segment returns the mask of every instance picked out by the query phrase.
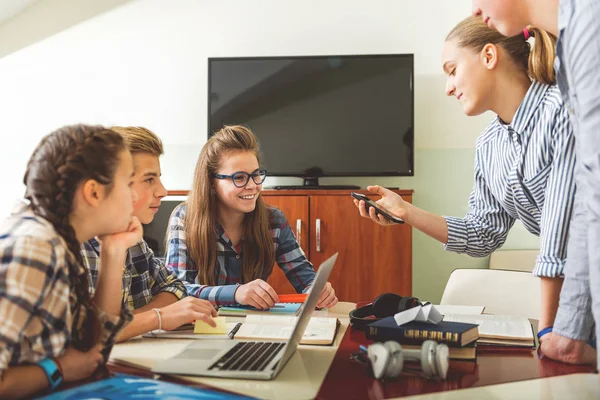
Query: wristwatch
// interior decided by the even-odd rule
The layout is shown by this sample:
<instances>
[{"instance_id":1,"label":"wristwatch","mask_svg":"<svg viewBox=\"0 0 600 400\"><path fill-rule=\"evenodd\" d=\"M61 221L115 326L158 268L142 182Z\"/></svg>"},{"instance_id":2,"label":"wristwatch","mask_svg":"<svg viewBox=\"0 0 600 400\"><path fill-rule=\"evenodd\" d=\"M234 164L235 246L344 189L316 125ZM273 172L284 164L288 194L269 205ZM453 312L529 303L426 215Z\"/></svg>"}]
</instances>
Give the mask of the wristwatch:
<instances>
[{"instance_id":1,"label":"wristwatch","mask_svg":"<svg viewBox=\"0 0 600 400\"><path fill-rule=\"evenodd\" d=\"M44 371L48 379L53 390L57 388L61 383L63 381L63 377L61 372L58 366L54 360L50 358L46 358L42 360L36 364L41 367Z\"/></svg>"}]
</instances>

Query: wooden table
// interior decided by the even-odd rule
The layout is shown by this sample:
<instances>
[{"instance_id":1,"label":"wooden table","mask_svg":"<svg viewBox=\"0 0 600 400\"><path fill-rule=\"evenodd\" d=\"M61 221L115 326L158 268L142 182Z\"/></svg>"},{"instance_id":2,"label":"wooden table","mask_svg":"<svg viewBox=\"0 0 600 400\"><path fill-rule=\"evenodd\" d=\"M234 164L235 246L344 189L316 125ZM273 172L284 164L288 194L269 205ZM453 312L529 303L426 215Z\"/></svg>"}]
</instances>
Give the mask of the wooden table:
<instances>
[{"instance_id":1,"label":"wooden table","mask_svg":"<svg viewBox=\"0 0 600 400\"><path fill-rule=\"evenodd\" d=\"M161 379L199 387L206 387L263 398L309 399L314 398L325 400L334 399L386 399L423 394L448 393L465 388L480 388L484 386L585 372L594 372L593 366L573 366L538 357L537 351L525 350L494 352L479 352L476 361L451 361L447 380L442 381L428 380L417 374L404 373L396 379L383 382L373 378L369 366L350 359L351 354L356 353L360 344L367 345L372 342L367 341L363 332L348 328L348 313L355 305L351 303L340 303L330 314L339 318L342 324L334 346L301 346L277 378L272 381L257 381L194 377L177 377L161 376ZM155 376L149 371L157 360L178 353L189 341L170 339L146 339L139 341L132 341L115 346L111 357L121 361L121 365L109 364L110 371L148 377ZM130 368L122 364L125 361L139 368Z\"/></svg>"},{"instance_id":2,"label":"wooden table","mask_svg":"<svg viewBox=\"0 0 600 400\"><path fill-rule=\"evenodd\" d=\"M404 373L394 380L382 381L373 378L369 367L351 359L351 355L357 352L359 345L367 345L373 341L367 341L363 332L350 328L346 332L317 396L320 400L337 399L388 399L398 397L498 384L547 377L594 371L593 366L580 366L568 365L538 356L537 350L497 351L479 351L476 361L451 361L447 379L443 381L429 380L418 375Z\"/></svg>"}]
</instances>

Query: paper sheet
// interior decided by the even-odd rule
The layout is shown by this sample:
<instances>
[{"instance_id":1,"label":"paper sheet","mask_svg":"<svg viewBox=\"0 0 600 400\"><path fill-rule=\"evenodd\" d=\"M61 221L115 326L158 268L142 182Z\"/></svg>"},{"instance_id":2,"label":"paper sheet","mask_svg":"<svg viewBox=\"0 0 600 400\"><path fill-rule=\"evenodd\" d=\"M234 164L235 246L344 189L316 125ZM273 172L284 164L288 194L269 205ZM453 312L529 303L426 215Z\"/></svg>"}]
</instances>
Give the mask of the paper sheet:
<instances>
[{"instance_id":1,"label":"paper sheet","mask_svg":"<svg viewBox=\"0 0 600 400\"><path fill-rule=\"evenodd\" d=\"M443 318L441 314L433 305L429 304L425 306L417 306L398 313L393 316L398 326L405 324L412 321L419 321L434 324L441 322Z\"/></svg>"},{"instance_id":2,"label":"paper sheet","mask_svg":"<svg viewBox=\"0 0 600 400\"><path fill-rule=\"evenodd\" d=\"M212 327L205 322L201 320L196 320L194 328L194 334L225 334L229 332L226 325L226 317L214 317L213 320L216 324L216 327Z\"/></svg>"},{"instance_id":3,"label":"paper sheet","mask_svg":"<svg viewBox=\"0 0 600 400\"><path fill-rule=\"evenodd\" d=\"M476 306L454 305L435 305L434 307L443 315L452 314L457 315L455 314L462 315L478 315L482 314L485 307L483 306Z\"/></svg>"}]
</instances>

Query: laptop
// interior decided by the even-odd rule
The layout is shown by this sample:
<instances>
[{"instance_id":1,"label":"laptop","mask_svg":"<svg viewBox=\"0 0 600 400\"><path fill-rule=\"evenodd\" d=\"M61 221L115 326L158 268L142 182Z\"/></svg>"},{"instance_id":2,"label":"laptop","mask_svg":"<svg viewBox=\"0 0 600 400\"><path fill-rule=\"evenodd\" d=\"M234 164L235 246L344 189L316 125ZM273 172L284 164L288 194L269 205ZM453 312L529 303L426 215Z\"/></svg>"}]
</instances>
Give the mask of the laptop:
<instances>
[{"instance_id":1,"label":"laptop","mask_svg":"<svg viewBox=\"0 0 600 400\"><path fill-rule=\"evenodd\" d=\"M158 373L246 379L265 380L270 380L275 378L283 368L296 350L300 342L323 289L334 266L338 252L321 264L317 272L309 295L303 305L289 340L282 342L224 340L195 341L186 347L178 354L165 360L159 361L151 371Z\"/></svg>"}]
</instances>

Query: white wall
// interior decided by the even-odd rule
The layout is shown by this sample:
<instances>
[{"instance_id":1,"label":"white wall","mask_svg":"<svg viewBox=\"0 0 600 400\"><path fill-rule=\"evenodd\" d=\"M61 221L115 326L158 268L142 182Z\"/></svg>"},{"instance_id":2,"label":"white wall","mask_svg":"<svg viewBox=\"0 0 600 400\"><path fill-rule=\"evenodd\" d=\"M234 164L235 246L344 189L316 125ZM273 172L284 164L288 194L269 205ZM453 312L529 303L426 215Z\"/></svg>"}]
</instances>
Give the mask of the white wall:
<instances>
[{"instance_id":1,"label":"white wall","mask_svg":"<svg viewBox=\"0 0 600 400\"><path fill-rule=\"evenodd\" d=\"M16 0L22 2L26 9L0 24L0 57L4 56L77 24L99 14L132 0Z\"/></svg>"},{"instance_id":2,"label":"white wall","mask_svg":"<svg viewBox=\"0 0 600 400\"><path fill-rule=\"evenodd\" d=\"M389 53L415 53L416 86L416 147L421 148L471 148L475 137L489 117L465 118L456 102L445 98L440 62L443 39L451 27L470 11L469 0L456 1L430 0L417 2L406 0L375 1L368 4L362 1L276 1L214 1L180 0L166 2L159 0L141 0L127 4L0 60L0 108L3 112L4 132L15 136L21 150L16 153L10 147L0 162L22 171L26 157L41 136L60 125L73 122L135 124L145 125L159 133L166 143L165 182L171 188L186 188L190 181L195 157L206 137L207 56L236 56ZM17 189L19 178L12 175L5 178L8 190Z\"/></svg>"},{"instance_id":3,"label":"white wall","mask_svg":"<svg viewBox=\"0 0 600 400\"><path fill-rule=\"evenodd\" d=\"M329 178L325 183L350 182L364 186L373 182L415 189L415 203L438 213L463 216L472 182L473 145L476 137L490 119L490 115L469 118L464 116L458 102L444 96L444 82L440 59L445 36L455 24L470 13L470 0L375 0L368 2L361 0L213 0L137 0L123 5L4 58L0 59L0 108L2 115L2 145L0 149L3 195L0 199L0 217L7 213L13 198L23 193L21 181L27 158L41 136L64 124L76 122L146 126L159 134L167 147L162 161L164 181L168 189L187 189L190 185L196 157L206 139L207 113L207 57L399 53L415 53L415 117L416 173L414 178ZM416 233L414 251L414 293L436 300L450 271L457 266L482 267L486 261L446 254L437 243ZM294 178L269 178L268 184L299 182ZM526 233L521 232L517 242L522 245Z\"/></svg>"}]
</instances>

